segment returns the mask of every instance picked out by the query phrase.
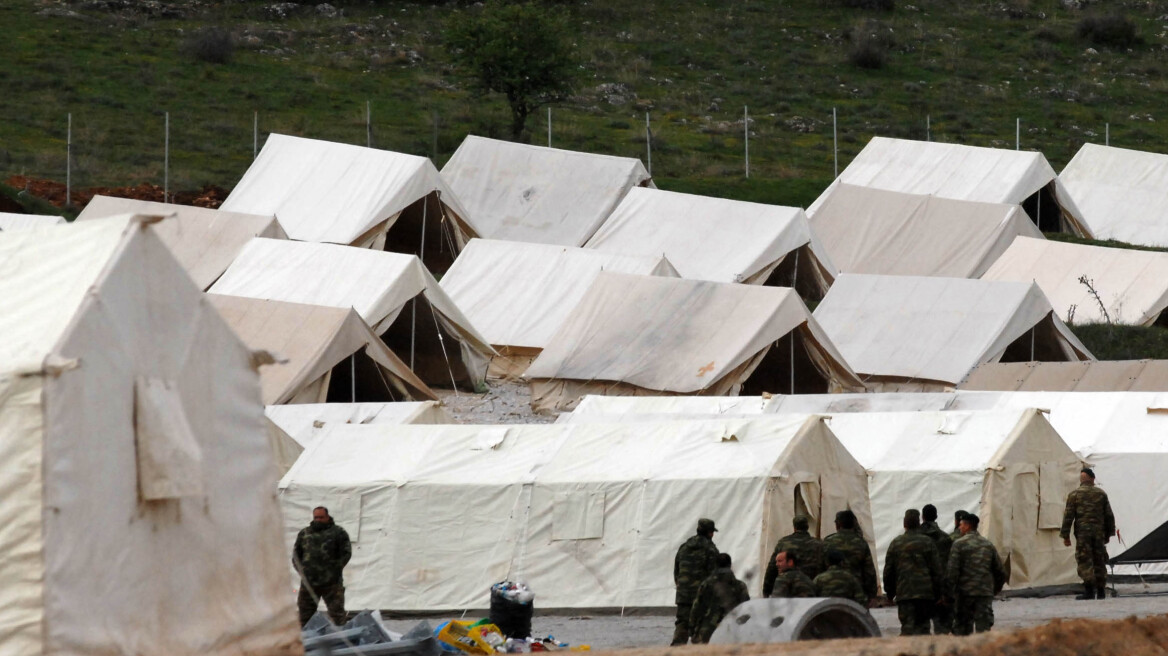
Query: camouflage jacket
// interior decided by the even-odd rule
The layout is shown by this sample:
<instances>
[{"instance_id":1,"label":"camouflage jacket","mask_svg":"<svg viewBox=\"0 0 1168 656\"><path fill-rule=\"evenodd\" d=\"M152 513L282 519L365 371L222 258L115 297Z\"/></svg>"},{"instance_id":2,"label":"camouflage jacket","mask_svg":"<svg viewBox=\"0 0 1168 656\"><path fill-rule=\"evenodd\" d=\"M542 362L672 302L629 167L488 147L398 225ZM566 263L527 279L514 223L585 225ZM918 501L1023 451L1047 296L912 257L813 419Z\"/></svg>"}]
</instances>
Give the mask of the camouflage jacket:
<instances>
[{"instance_id":1,"label":"camouflage jacket","mask_svg":"<svg viewBox=\"0 0 1168 656\"><path fill-rule=\"evenodd\" d=\"M750 598L746 584L736 578L730 568L718 568L699 585L690 615L690 630L695 643L706 643L724 617L733 609Z\"/></svg>"},{"instance_id":2,"label":"camouflage jacket","mask_svg":"<svg viewBox=\"0 0 1168 656\"><path fill-rule=\"evenodd\" d=\"M992 596L1001 590L1007 580L1007 576L997 551L992 542L975 531L971 531L953 544L948 565L949 596L955 599L959 597Z\"/></svg>"},{"instance_id":3,"label":"camouflage jacket","mask_svg":"<svg viewBox=\"0 0 1168 656\"><path fill-rule=\"evenodd\" d=\"M844 529L823 539L824 550L834 549L840 551L845 557L845 562L848 569L860 582L866 596L870 599L875 597L877 593L877 581L875 568L870 548L862 534L857 529Z\"/></svg>"},{"instance_id":4,"label":"camouflage jacket","mask_svg":"<svg viewBox=\"0 0 1168 656\"><path fill-rule=\"evenodd\" d=\"M693 603L699 585L715 570L718 551L712 540L701 535L693 535L680 546L675 557L674 578L676 589L675 603L682 605L689 605Z\"/></svg>"},{"instance_id":5,"label":"camouflage jacket","mask_svg":"<svg viewBox=\"0 0 1168 656\"><path fill-rule=\"evenodd\" d=\"M816 593L813 582L800 569L796 568L778 574L770 597L780 598L815 597Z\"/></svg>"},{"instance_id":6,"label":"camouflage jacket","mask_svg":"<svg viewBox=\"0 0 1168 656\"><path fill-rule=\"evenodd\" d=\"M963 536L959 528L956 528L947 535L950 539L950 546Z\"/></svg>"},{"instance_id":7,"label":"camouflage jacket","mask_svg":"<svg viewBox=\"0 0 1168 656\"><path fill-rule=\"evenodd\" d=\"M806 574L808 578L813 579L825 569L823 543L810 535L808 531L797 531L780 539L777 543L766 568L763 583L763 596L770 596L778 571L775 559L779 552L790 551L796 553L797 567Z\"/></svg>"},{"instance_id":8,"label":"camouflage jacket","mask_svg":"<svg viewBox=\"0 0 1168 656\"><path fill-rule=\"evenodd\" d=\"M937 549L933 541L919 529L908 529L892 541L886 553L883 580L886 595L897 602L913 600L933 600L938 598L945 592L943 577Z\"/></svg>"},{"instance_id":9,"label":"camouflage jacket","mask_svg":"<svg viewBox=\"0 0 1168 656\"><path fill-rule=\"evenodd\" d=\"M351 543L346 531L331 520L321 527L313 523L298 533L293 550L293 564L305 582L311 587L320 587L343 584L343 570L351 557Z\"/></svg>"},{"instance_id":10,"label":"camouflage jacket","mask_svg":"<svg viewBox=\"0 0 1168 656\"><path fill-rule=\"evenodd\" d=\"M948 560L950 549L953 542L953 538L939 527L935 521L923 521L920 528L921 532L928 536L934 543L937 548L942 568L944 568Z\"/></svg>"},{"instance_id":11,"label":"camouflage jacket","mask_svg":"<svg viewBox=\"0 0 1168 656\"><path fill-rule=\"evenodd\" d=\"M1068 494L1060 536L1063 540L1069 538L1073 523L1075 536L1092 536L1108 538L1116 534L1114 516L1106 493L1092 483L1084 483Z\"/></svg>"},{"instance_id":12,"label":"camouflage jacket","mask_svg":"<svg viewBox=\"0 0 1168 656\"><path fill-rule=\"evenodd\" d=\"M847 568L837 565L829 567L827 571L817 576L813 581L817 597L840 597L853 600L863 606L868 602L860 583Z\"/></svg>"}]
</instances>

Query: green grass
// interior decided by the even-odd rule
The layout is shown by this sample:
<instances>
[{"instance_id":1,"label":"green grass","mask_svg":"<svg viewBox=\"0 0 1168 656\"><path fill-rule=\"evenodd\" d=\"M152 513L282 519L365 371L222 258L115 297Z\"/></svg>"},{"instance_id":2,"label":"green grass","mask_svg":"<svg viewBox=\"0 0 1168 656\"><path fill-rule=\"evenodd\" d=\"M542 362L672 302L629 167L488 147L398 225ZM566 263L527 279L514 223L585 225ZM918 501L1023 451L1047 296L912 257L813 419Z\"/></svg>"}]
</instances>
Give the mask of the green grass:
<instances>
[{"instance_id":1,"label":"green grass","mask_svg":"<svg viewBox=\"0 0 1168 656\"><path fill-rule=\"evenodd\" d=\"M833 178L832 107L838 108L841 169L873 135L924 138L928 116L933 140L1013 148L1015 117L1022 118L1022 148L1042 150L1059 170L1086 140L1101 142L1108 122L1113 145L1160 151L1168 138L1168 118L1161 109L1168 86L1168 38L1158 17L1168 13L1168 0L1124 4L1146 44L1129 53L1102 49L1090 56L1074 29L1086 12L1066 9L1060 0L901 1L891 14L844 9L831 0L646 0L638 3L594 0L564 4L579 30L577 44L584 64L576 97L553 109L553 146L644 158L644 114L649 110L653 131L653 170L662 187L804 207ZM293 19L275 20L266 15L267 2L206 3L178 19L128 18L71 6L85 19L42 16L38 0L13 0L0 4L0 36L4 39L6 64L0 71L0 172L64 179L66 114L73 113L74 187L162 182L164 112L171 113L171 188L232 187L252 159L252 117L259 112L260 141L272 131L360 144L365 143L365 101L373 102L374 146L431 157L441 167L468 132L501 138L507 131L507 111L499 98L473 96L453 73L441 39L443 23L462 5L406 2L338 2L346 15L331 19L318 17L310 5ZM243 40L233 61L220 65L198 62L183 53L186 36L204 25L225 25ZM883 69L865 71L847 64L848 33L856 26L890 35L893 45ZM743 179L742 106L751 106L751 179ZM595 91L600 83L624 84L637 101L611 105ZM531 126L534 142L545 142L543 113Z\"/></svg>"},{"instance_id":2,"label":"green grass","mask_svg":"<svg viewBox=\"0 0 1168 656\"><path fill-rule=\"evenodd\" d=\"M1087 324L1070 326L1073 332L1098 359L1105 360L1168 359L1168 329L1156 325L1145 327L1104 324Z\"/></svg>"},{"instance_id":3,"label":"green grass","mask_svg":"<svg viewBox=\"0 0 1168 656\"><path fill-rule=\"evenodd\" d=\"M1137 245L1114 240L1096 240L1080 237L1067 233L1044 232L1047 239L1068 243L1113 248L1119 248L1148 251L1161 252L1168 252L1168 248L1151 246Z\"/></svg>"}]
</instances>

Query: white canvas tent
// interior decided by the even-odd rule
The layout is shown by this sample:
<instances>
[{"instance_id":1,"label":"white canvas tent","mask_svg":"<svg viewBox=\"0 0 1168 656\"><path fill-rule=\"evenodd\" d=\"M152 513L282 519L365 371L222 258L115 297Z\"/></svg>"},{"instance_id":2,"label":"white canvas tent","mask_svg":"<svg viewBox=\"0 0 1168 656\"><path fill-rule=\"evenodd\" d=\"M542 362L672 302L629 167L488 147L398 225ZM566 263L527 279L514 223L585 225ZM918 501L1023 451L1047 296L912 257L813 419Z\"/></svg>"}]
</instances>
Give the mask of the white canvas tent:
<instances>
[{"instance_id":1,"label":"white canvas tent","mask_svg":"<svg viewBox=\"0 0 1168 656\"><path fill-rule=\"evenodd\" d=\"M487 608L490 584L503 579L526 580L538 594L540 608L660 608L674 602L673 557L679 544L692 535L699 517L712 517L720 528L715 540L720 550L731 553L739 570L761 571L777 539L788 532L795 512L811 514L816 532L822 519L848 507L856 513L867 536L872 534L864 471L833 437L820 418L775 419L763 425L740 421L627 425L406 426L330 425L279 484L289 545L315 505L325 505L356 542L346 574L346 598L351 607L422 611ZM751 582L753 595L758 596L761 576Z\"/></svg>"},{"instance_id":2,"label":"white canvas tent","mask_svg":"<svg viewBox=\"0 0 1168 656\"><path fill-rule=\"evenodd\" d=\"M1105 239L1150 246L1168 246L1168 155L1085 143L1060 174L1060 180L1081 211L1087 228L1096 239Z\"/></svg>"},{"instance_id":3,"label":"white canvas tent","mask_svg":"<svg viewBox=\"0 0 1168 656\"><path fill-rule=\"evenodd\" d=\"M542 244L475 239L470 242L441 281L444 290L501 356L492 359L490 373L495 376L514 376L522 373L548 342L563 320L582 298L594 279L601 271L674 277L678 274L667 260L659 256L614 255L585 249Z\"/></svg>"},{"instance_id":4,"label":"white canvas tent","mask_svg":"<svg viewBox=\"0 0 1168 656\"><path fill-rule=\"evenodd\" d=\"M819 300L835 278L835 267L812 232L802 209L642 188L631 189L609 218L587 242L586 247L610 253L664 256L675 266L681 276L688 279L795 287L804 298Z\"/></svg>"},{"instance_id":5,"label":"white canvas tent","mask_svg":"<svg viewBox=\"0 0 1168 656\"><path fill-rule=\"evenodd\" d=\"M434 401L416 402L374 403L335 403L280 405L268 405L265 414L303 448L310 446L326 426L333 424L388 424L392 425L413 424L450 424L455 423L439 403Z\"/></svg>"},{"instance_id":6,"label":"white canvas tent","mask_svg":"<svg viewBox=\"0 0 1168 656\"><path fill-rule=\"evenodd\" d=\"M862 389L862 385L792 289L606 273L600 273L581 301L567 317L525 375L532 387L532 406L538 411L571 409L584 394L635 395L733 395L775 390L807 392Z\"/></svg>"},{"instance_id":7,"label":"white canvas tent","mask_svg":"<svg viewBox=\"0 0 1168 656\"><path fill-rule=\"evenodd\" d=\"M1127 360L1123 361L1049 362L985 363L972 371L956 388L963 390L1080 392L1168 391L1168 360Z\"/></svg>"},{"instance_id":8,"label":"white canvas tent","mask_svg":"<svg viewBox=\"0 0 1168 656\"><path fill-rule=\"evenodd\" d=\"M296 240L358 246L418 255L431 271L444 272L466 240L479 235L470 217L428 158L338 143L271 133L257 158L219 209L226 211L276 216L289 237Z\"/></svg>"},{"instance_id":9,"label":"white canvas tent","mask_svg":"<svg viewBox=\"0 0 1168 656\"><path fill-rule=\"evenodd\" d=\"M889 543L900 533L905 509L933 503L944 518L960 508L980 515L980 533L995 543L1009 574L1009 586L1014 589L1076 582L1073 550L1064 548L1058 535L1067 493L1077 485L1080 460L1037 409L981 412L944 412L842 413L832 415L828 425L857 461L867 469L879 570Z\"/></svg>"},{"instance_id":10,"label":"white canvas tent","mask_svg":"<svg viewBox=\"0 0 1168 656\"><path fill-rule=\"evenodd\" d=\"M959 200L1022 205L1040 228L1047 230L1064 230L1083 236L1092 236L1083 224L1082 215L1043 155L1037 152L978 147L964 145L874 137L828 188L806 211L812 218L838 185L845 184Z\"/></svg>"},{"instance_id":11,"label":"white canvas tent","mask_svg":"<svg viewBox=\"0 0 1168 656\"><path fill-rule=\"evenodd\" d=\"M949 199L936 196L905 193L842 183L834 186L809 223L840 272L874 274L977 278L1003 253L1015 238L1020 235L1045 239L1020 205Z\"/></svg>"},{"instance_id":12,"label":"white canvas tent","mask_svg":"<svg viewBox=\"0 0 1168 656\"><path fill-rule=\"evenodd\" d=\"M0 212L0 231L14 231L35 228L41 228L66 223L65 217L45 215L35 215Z\"/></svg>"},{"instance_id":13,"label":"white canvas tent","mask_svg":"<svg viewBox=\"0 0 1168 656\"><path fill-rule=\"evenodd\" d=\"M0 654L292 654L300 651L285 550L280 539L280 512L272 491L276 481L253 354L231 332L142 217L122 217L79 224L0 234L0 479L0 499L5 515L0 531Z\"/></svg>"},{"instance_id":14,"label":"white canvas tent","mask_svg":"<svg viewBox=\"0 0 1168 656\"><path fill-rule=\"evenodd\" d=\"M226 269L252 237L283 239L287 237L279 224L271 214L266 216L238 213L198 207L111 197L96 195L77 218L78 222L123 214L140 214L169 217L155 225L155 231L183 266L199 288L206 290Z\"/></svg>"},{"instance_id":15,"label":"white canvas tent","mask_svg":"<svg viewBox=\"0 0 1168 656\"><path fill-rule=\"evenodd\" d=\"M1104 247L1027 238L1018 238L981 278L988 280L1035 281L1064 321L1079 323L1109 323L1146 326L1155 323L1168 304L1168 253ZM1091 288L1098 294L1099 301L1092 295ZM1080 280L1085 276L1089 286Z\"/></svg>"},{"instance_id":16,"label":"white canvas tent","mask_svg":"<svg viewBox=\"0 0 1168 656\"><path fill-rule=\"evenodd\" d=\"M856 373L863 378L871 391L941 391L958 383L978 364L1002 361L1064 361L1094 358L1056 315L1039 288L1033 283L1001 282L952 278L842 274L813 315Z\"/></svg>"},{"instance_id":17,"label":"white canvas tent","mask_svg":"<svg viewBox=\"0 0 1168 656\"><path fill-rule=\"evenodd\" d=\"M400 399L436 399L435 394L393 353L386 347L354 310L209 294L208 298L239 337L251 348L271 352L278 361L261 369L261 383L264 401L267 405L317 403L327 401L390 401Z\"/></svg>"},{"instance_id":18,"label":"white canvas tent","mask_svg":"<svg viewBox=\"0 0 1168 656\"><path fill-rule=\"evenodd\" d=\"M482 389L488 359L495 354L485 339L480 335L415 256L326 244L253 238L209 292L227 295L353 309L428 385L455 385Z\"/></svg>"},{"instance_id":19,"label":"white canvas tent","mask_svg":"<svg viewBox=\"0 0 1168 656\"><path fill-rule=\"evenodd\" d=\"M494 239L581 247L609 216L625 194L635 186L654 186L646 169L638 159L569 151L490 139L469 135L442 169L441 175L472 214L478 236Z\"/></svg>"}]
</instances>

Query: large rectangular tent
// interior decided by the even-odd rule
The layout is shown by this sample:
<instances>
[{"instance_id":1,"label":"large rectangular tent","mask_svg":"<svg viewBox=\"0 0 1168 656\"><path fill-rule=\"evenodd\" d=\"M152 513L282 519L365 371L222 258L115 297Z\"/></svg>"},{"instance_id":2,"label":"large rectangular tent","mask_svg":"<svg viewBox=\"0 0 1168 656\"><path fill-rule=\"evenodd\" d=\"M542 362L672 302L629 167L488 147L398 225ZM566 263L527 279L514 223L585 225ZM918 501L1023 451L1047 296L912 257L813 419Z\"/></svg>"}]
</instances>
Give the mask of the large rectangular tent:
<instances>
[{"instance_id":1,"label":"large rectangular tent","mask_svg":"<svg viewBox=\"0 0 1168 656\"><path fill-rule=\"evenodd\" d=\"M1088 143L1083 145L1059 176L1069 195L1081 210L1085 226L1096 239L1111 240L1148 246L1168 246L1168 154L1146 152Z\"/></svg>"},{"instance_id":2,"label":"large rectangular tent","mask_svg":"<svg viewBox=\"0 0 1168 656\"><path fill-rule=\"evenodd\" d=\"M718 524L717 547L733 556L738 571L761 571L777 539L788 532L797 511L811 516L815 533L828 530L822 521L845 509L854 510L866 535L872 535L865 472L831 434L821 418L798 417L755 424L741 421L631 425L393 426L339 424L328 426L279 484L289 544L315 505L325 505L354 540L353 557L346 573L347 600L351 607L425 611L487 608L490 584L503 579L527 581L537 593L541 609L664 608L674 603L673 558L678 546L694 532L698 517L711 517ZM751 579L752 594L759 595L761 576Z\"/></svg>"},{"instance_id":3,"label":"large rectangular tent","mask_svg":"<svg viewBox=\"0 0 1168 656\"><path fill-rule=\"evenodd\" d=\"M957 385L957 389L970 391L1089 392L1133 392L1168 391L1168 360L1123 360L1117 361L1050 362L1019 362L983 364L974 369Z\"/></svg>"},{"instance_id":4,"label":"large rectangular tent","mask_svg":"<svg viewBox=\"0 0 1168 656\"><path fill-rule=\"evenodd\" d=\"M38 215L0 212L0 231L14 231L35 228L41 228L66 223L65 217L48 215Z\"/></svg>"}]
</instances>

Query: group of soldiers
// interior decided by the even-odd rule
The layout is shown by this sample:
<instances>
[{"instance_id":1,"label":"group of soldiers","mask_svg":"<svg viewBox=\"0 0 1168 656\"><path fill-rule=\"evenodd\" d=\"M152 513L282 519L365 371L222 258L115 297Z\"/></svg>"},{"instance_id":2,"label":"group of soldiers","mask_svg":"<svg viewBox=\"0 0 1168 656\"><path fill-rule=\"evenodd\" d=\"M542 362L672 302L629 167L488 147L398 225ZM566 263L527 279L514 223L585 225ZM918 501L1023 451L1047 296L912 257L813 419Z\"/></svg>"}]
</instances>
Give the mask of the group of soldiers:
<instances>
[{"instance_id":1,"label":"group of soldiers","mask_svg":"<svg viewBox=\"0 0 1168 656\"><path fill-rule=\"evenodd\" d=\"M1009 579L994 544L978 532L980 517L963 510L955 511L953 532L947 533L937 525L937 509L931 504L904 511L903 534L894 539L886 552L882 580L886 597L897 605L902 635L953 634L962 635L989 630L994 624L992 601ZM841 597L871 608L877 597L876 570L870 550L853 513L848 509L835 515L836 532L820 540L810 535L808 517L796 514L792 533L778 540L763 579L763 597ZM674 570L677 610L672 644L706 643L728 611L749 598L746 585L732 574L729 554L720 554L712 539L716 527L711 519L700 519L696 532L677 551ZM1076 539L1076 562L1086 591L1076 599L1105 599L1106 544L1115 533L1114 519L1106 493L1094 485L1095 475L1090 468L1082 468L1079 487L1068 495L1060 536L1069 547L1072 528Z\"/></svg>"}]
</instances>

